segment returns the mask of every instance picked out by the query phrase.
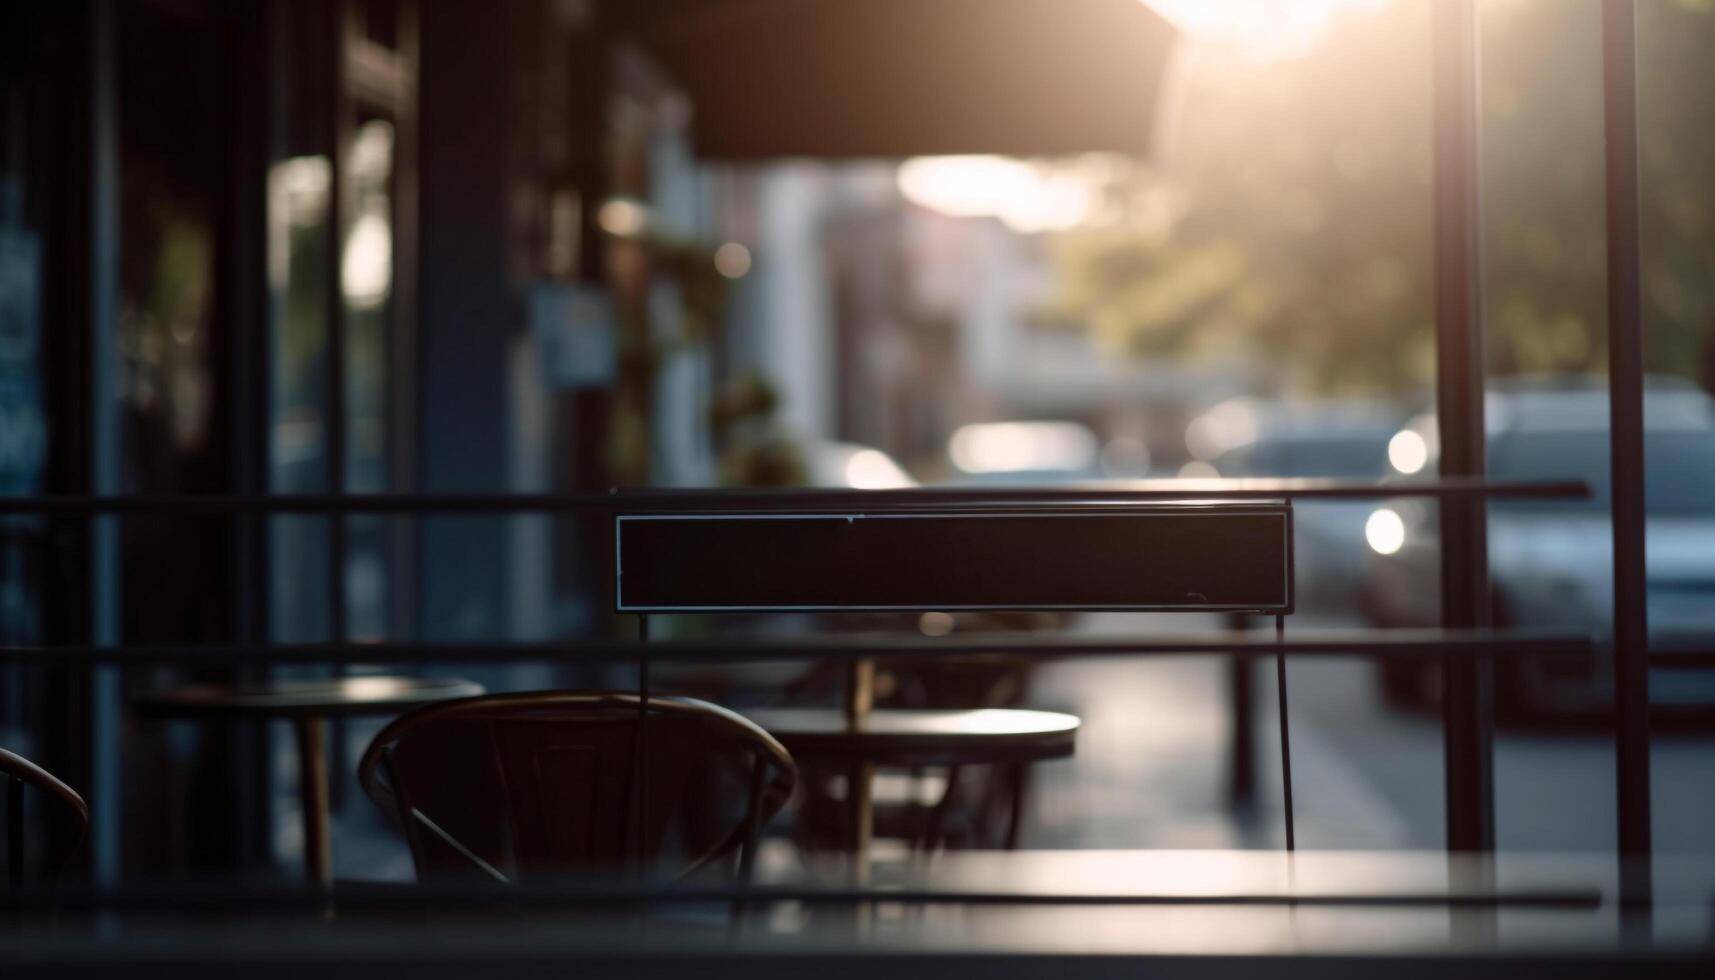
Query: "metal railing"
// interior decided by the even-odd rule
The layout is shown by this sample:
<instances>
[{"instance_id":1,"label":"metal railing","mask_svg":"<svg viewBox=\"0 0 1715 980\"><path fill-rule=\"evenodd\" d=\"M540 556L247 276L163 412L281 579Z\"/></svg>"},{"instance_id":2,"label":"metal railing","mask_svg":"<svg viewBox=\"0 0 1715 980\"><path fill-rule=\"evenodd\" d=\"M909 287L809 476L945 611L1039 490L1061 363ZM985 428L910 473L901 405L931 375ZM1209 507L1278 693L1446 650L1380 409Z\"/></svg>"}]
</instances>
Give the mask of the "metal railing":
<instances>
[{"instance_id":1,"label":"metal railing","mask_svg":"<svg viewBox=\"0 0 1715 980\"><path fill-rule=\"evenodd\" d=\"M1317 631L1287 636L1244 632L1106 637L1067 636L910 638L873 636L728 638L658 642L588 639L542 642L467 642L309 643L0 645L0 663L73 666L360 664L511 662L728 662L1011 654L1032 658L1251 655L1352 657L1380 660L1403 658L1479 663L1503 656L1590 656L1592 638L1576 633L1468 629ZM1046 488L922 488L870 491L834 489L648 489L576 494L305 494L155 497L97 496L0 498L0 512L77 519L224 515L252 521L276 515L321 514L337 519L349 514L454 515L569 514L607 520L621 513L688 513L728 510L798 512L860 508L867 513L933 508L982 510L1031 503L1098 509L1142 502L1418 498L1440 501L1588 498L1589 489L1578 481L1256 479L1252 480L1130 480ZM1493 795L1460 791L1471 784L1468 755L1449 753L1445 771L1450 800L1457 800L1461 819L1493 825ZM1448 712L1443 723L1451 738L1455 724L1489 722ZM1696 654L1682 651L1680 660L1695 661Z\"/></svg>"}]
</instances>

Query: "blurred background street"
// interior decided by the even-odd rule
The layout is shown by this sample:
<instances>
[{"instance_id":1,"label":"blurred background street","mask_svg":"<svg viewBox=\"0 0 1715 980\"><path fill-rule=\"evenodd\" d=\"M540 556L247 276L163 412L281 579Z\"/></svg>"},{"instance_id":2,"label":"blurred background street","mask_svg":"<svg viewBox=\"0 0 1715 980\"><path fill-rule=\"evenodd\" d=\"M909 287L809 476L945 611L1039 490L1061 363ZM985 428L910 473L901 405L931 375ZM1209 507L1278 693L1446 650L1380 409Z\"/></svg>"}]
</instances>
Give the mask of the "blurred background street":
<instances>
[{"instance_id":1,"label":"blurred background street","mask_svg":"<svg viewBox=\"0 0 1715 980\"><path fill-rule=\"evenodd\" d=\"M1030 846L1097 848L1144 847L1279 847L1283 838L1273 662L1261 661L1254 667L1258 784L1254 804L1235 812L1229 805L1230 698L1227 666L1219 661L1167 660L1065 661L1045 665L1035 683L1035 703L1078 713L1086 722L1076 758L1039 768L1042 787L1024 837ZM1441 722L1437 712L1401 712L1383 703L1373 666L1349 659L1293 660L1288 677L1299 846L1312 849L1383 848L1436 849L1444 844ZM1614 845L1612 737L1602 726L1579 729L1505 726L1496 735L1497 830L1501 848L1550 852L1601 851ZM1654 825L1658 850L1665 854L1699 852L1715 819L1715 732L1657 731L1653 737ZM1180 617L1104 613L1085 628L1118 632L1184 628ZM1341 625L1335 616L1290 619L1288 629Z\"/></svg>"}]
</instances>

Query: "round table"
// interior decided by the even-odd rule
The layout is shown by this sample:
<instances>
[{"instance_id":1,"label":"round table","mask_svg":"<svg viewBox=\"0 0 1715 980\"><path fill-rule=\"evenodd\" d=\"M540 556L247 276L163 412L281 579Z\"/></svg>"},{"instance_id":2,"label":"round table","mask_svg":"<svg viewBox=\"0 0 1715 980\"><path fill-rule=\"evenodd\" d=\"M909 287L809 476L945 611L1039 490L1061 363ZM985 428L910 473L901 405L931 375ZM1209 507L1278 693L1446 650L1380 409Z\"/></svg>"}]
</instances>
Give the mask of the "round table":
<instances>
[{"instance_id":1,"label":"round table","mask_svg":"<svg viewBox=\"0 0 1715 980\"><path fill-rule=\"evenodd\" d=\"M390 676L355 676L314 680L284 680L255 685L197 684L136 695L132 703L139 713L150 717L206 721L244 721L291 720L295 728L303 802L305 868L312 879L324 885L332 883L325 723L327 718L395 714L426 704L483 694L483 686L463 679Z\"/></svg>"},{"instance_id":2,"label":"round table","mask_svg":"<svg viewBox=\"0 0 1715 980\"><path fill-rule=\"evenodd\" d=\"M745 715L780 741L797 760L849 766L852 789L848 793L852 833L851 848L854 870L861 881L873 818L869 787L876 767L960 766L970 764L1023 765L1073 755L1080 718L1057 712L1018 709L873 709L855 718L842 709L780 708L747 711ZM1022 813L1022 772L1016 781L1006 843L1015 846Z\"/></svg>"},{"instance_id":3,"label":"round table","mask_svg":"<svg viewBox=\"0 0 1715 980\"><path fill-rule=\"evenodd\" d=\"M840 709L780 708L749 711L745 715L776 738L796 757L817 761L860 762L899 767L1027 763L1073 755L1080 719L1072 714L1024 709L876 709L854 722Z\"/></svg>"}]
</instances>

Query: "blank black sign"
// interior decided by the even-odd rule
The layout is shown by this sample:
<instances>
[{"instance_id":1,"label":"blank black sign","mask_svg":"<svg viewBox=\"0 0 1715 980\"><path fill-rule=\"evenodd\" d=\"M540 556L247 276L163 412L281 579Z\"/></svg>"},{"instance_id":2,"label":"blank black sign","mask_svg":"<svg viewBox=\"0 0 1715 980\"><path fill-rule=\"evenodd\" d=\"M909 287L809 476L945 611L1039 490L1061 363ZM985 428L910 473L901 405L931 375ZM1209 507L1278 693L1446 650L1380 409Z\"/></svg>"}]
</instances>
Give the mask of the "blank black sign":
<instances>
[{"instance_id":1,"label":"blank black sign","mask_svg":"<svg viewBox=\"0 0 1715 980\"><path fill-rule=\"evenodd\" d=\"M616 607L632 612L1037 609L1290 612L1293 598L1290 509L1285 505L1177 505L1100 511L644 514L616 518Z\"/></svg>"}]
</instances>

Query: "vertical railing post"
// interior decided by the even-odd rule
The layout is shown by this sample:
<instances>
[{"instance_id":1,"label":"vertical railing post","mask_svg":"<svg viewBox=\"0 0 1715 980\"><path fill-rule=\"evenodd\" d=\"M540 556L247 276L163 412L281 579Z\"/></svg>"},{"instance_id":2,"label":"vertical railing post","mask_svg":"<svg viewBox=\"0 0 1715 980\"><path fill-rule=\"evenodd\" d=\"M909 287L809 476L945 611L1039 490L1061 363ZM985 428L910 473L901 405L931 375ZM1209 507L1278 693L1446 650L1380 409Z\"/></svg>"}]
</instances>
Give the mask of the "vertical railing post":
<instances>
[{"instance_id":1,"label":"vertical railing post","mask_svg":"<svg viewBox=\"0 0 1715 980\"><path fill-rule=\"evenodd\" d=\"M239 71L229 108L236 120L227 191L229 202L223 231L236 243L224 268L234 287L225 303L231 323L235 324L227 368L234 417L227 447L236 474L235 483L245 494L261 495L269 492L271 382L268 367L273 326L270 321L267 273L267 178L270 146L261 108L269 104L270 70ZM247 865L266 868L273 856L272 822L271 737L267 725L239 725L236 739L234 771L240 794L238 849ZM270 517L261 510L237 516L228 532L233 536L235 639L259 647L269 640L268 537ZM238 6L230 14L236 49L229 64L277 66L281 63L269 41L270 22L281 14L277 8ZM242 684L265 682L270 672L266 666L248 665L234 672Z\"/></svg>"},{"instance_id":2,"label":"vertical railing post","mask_svg":"<svg viewBox=\"0 0 1715 980\"><path fill-rule=\"evenodd\" d=\"M99 0L91 6L90 97L89 273L90 303L87 400L90 423L88 450L90 492L99 497L121 491L122 413L119 345L121 236L120 219L121 149L119 130L119 72L118 9L115 0ZM122 699L120 667L96 666L90 671L89 787L91 791L90 865L94 882L106 886L117 880L121 859L119 816L123 783L120 767ZM121 593L121 537L117 517L102 515L90 521L89 630L92 644L111 647L120 643Z\"/></svg>"},{"instance_id":3,"label":"vertical railing post","mask_svg":"<svg viewBox=\"0 0 1715 980\"><path fill-rule=\"evenodd\" d=\"M1632 0L1604 0L1602 11L1607 250L1608 320L1614 605L1613 653L1615 690L1617 827L1623 898L1648 902L1651 837L1644 460L1644 375L1640 288L1640 237L1635 26Z\"/></svg>"},{"instance_id":4,"label":"vertical railing post","mask_svg":"<svg viewBox=\"0 0 1715 980\"><path fill-rule=\"evenodd\" d=\"M1434 195L1437 398L1441 476L1480 477L1485 471L1484 390L1484 344L1481 295L1479 168L1479 67L1475 0L1438 0L1432 5L1434 53ZM1458 656L1446 658L1444 719L1447 839L1450 852L1485 852L1493 849L1492 710L1488 661ZM1456 496L1441 502L1441 578L1443 626L1457 629L1485 625L1489 611L1484 501L1480 497Z\"/></svg>"},{"instance_id":5,"label":"vertical railing post","mask_svg":"<svg viewBox=\"0 0 1715 980\"><path fill-rule=\"evenodd\" d=\"M651 698L648 642L649 638L649 616L641 613L638 617L638 701L636 747L633 758L633 778L636 870L640 880L646 873L648 856L647 851L648 793L649 765L647 755L647 733Z\"/></svg>"},{"instance_id":6,"label":"vertical railing post","mask_svg":"<svg viewBox=\"0 0 1715 980\"><path fill-rule=\"evenodd\" d=\"M328 7L328 21L322 25L334 53L331 62L331 100L324 137L328 142L330 177L328 185L328 250L325 258L327 351L325 364L324 429L327 492L337 496L348 492L347 453L349 434L346 301L343 285L343 256L352 208L346 183L352 123L346 60L354 10L348 2L335 2ZM347 590L349 514L339 509L328 516L328 545L329 641L341 645L349 639ZM334 772L342 773L347 730L344 719L332 719L329 743ZM329 793L334 810L344 809L344 781L336 779ZM349 668L344 660L331 668L334 677L344 677Z\"/></svg>"}]
</instances>

